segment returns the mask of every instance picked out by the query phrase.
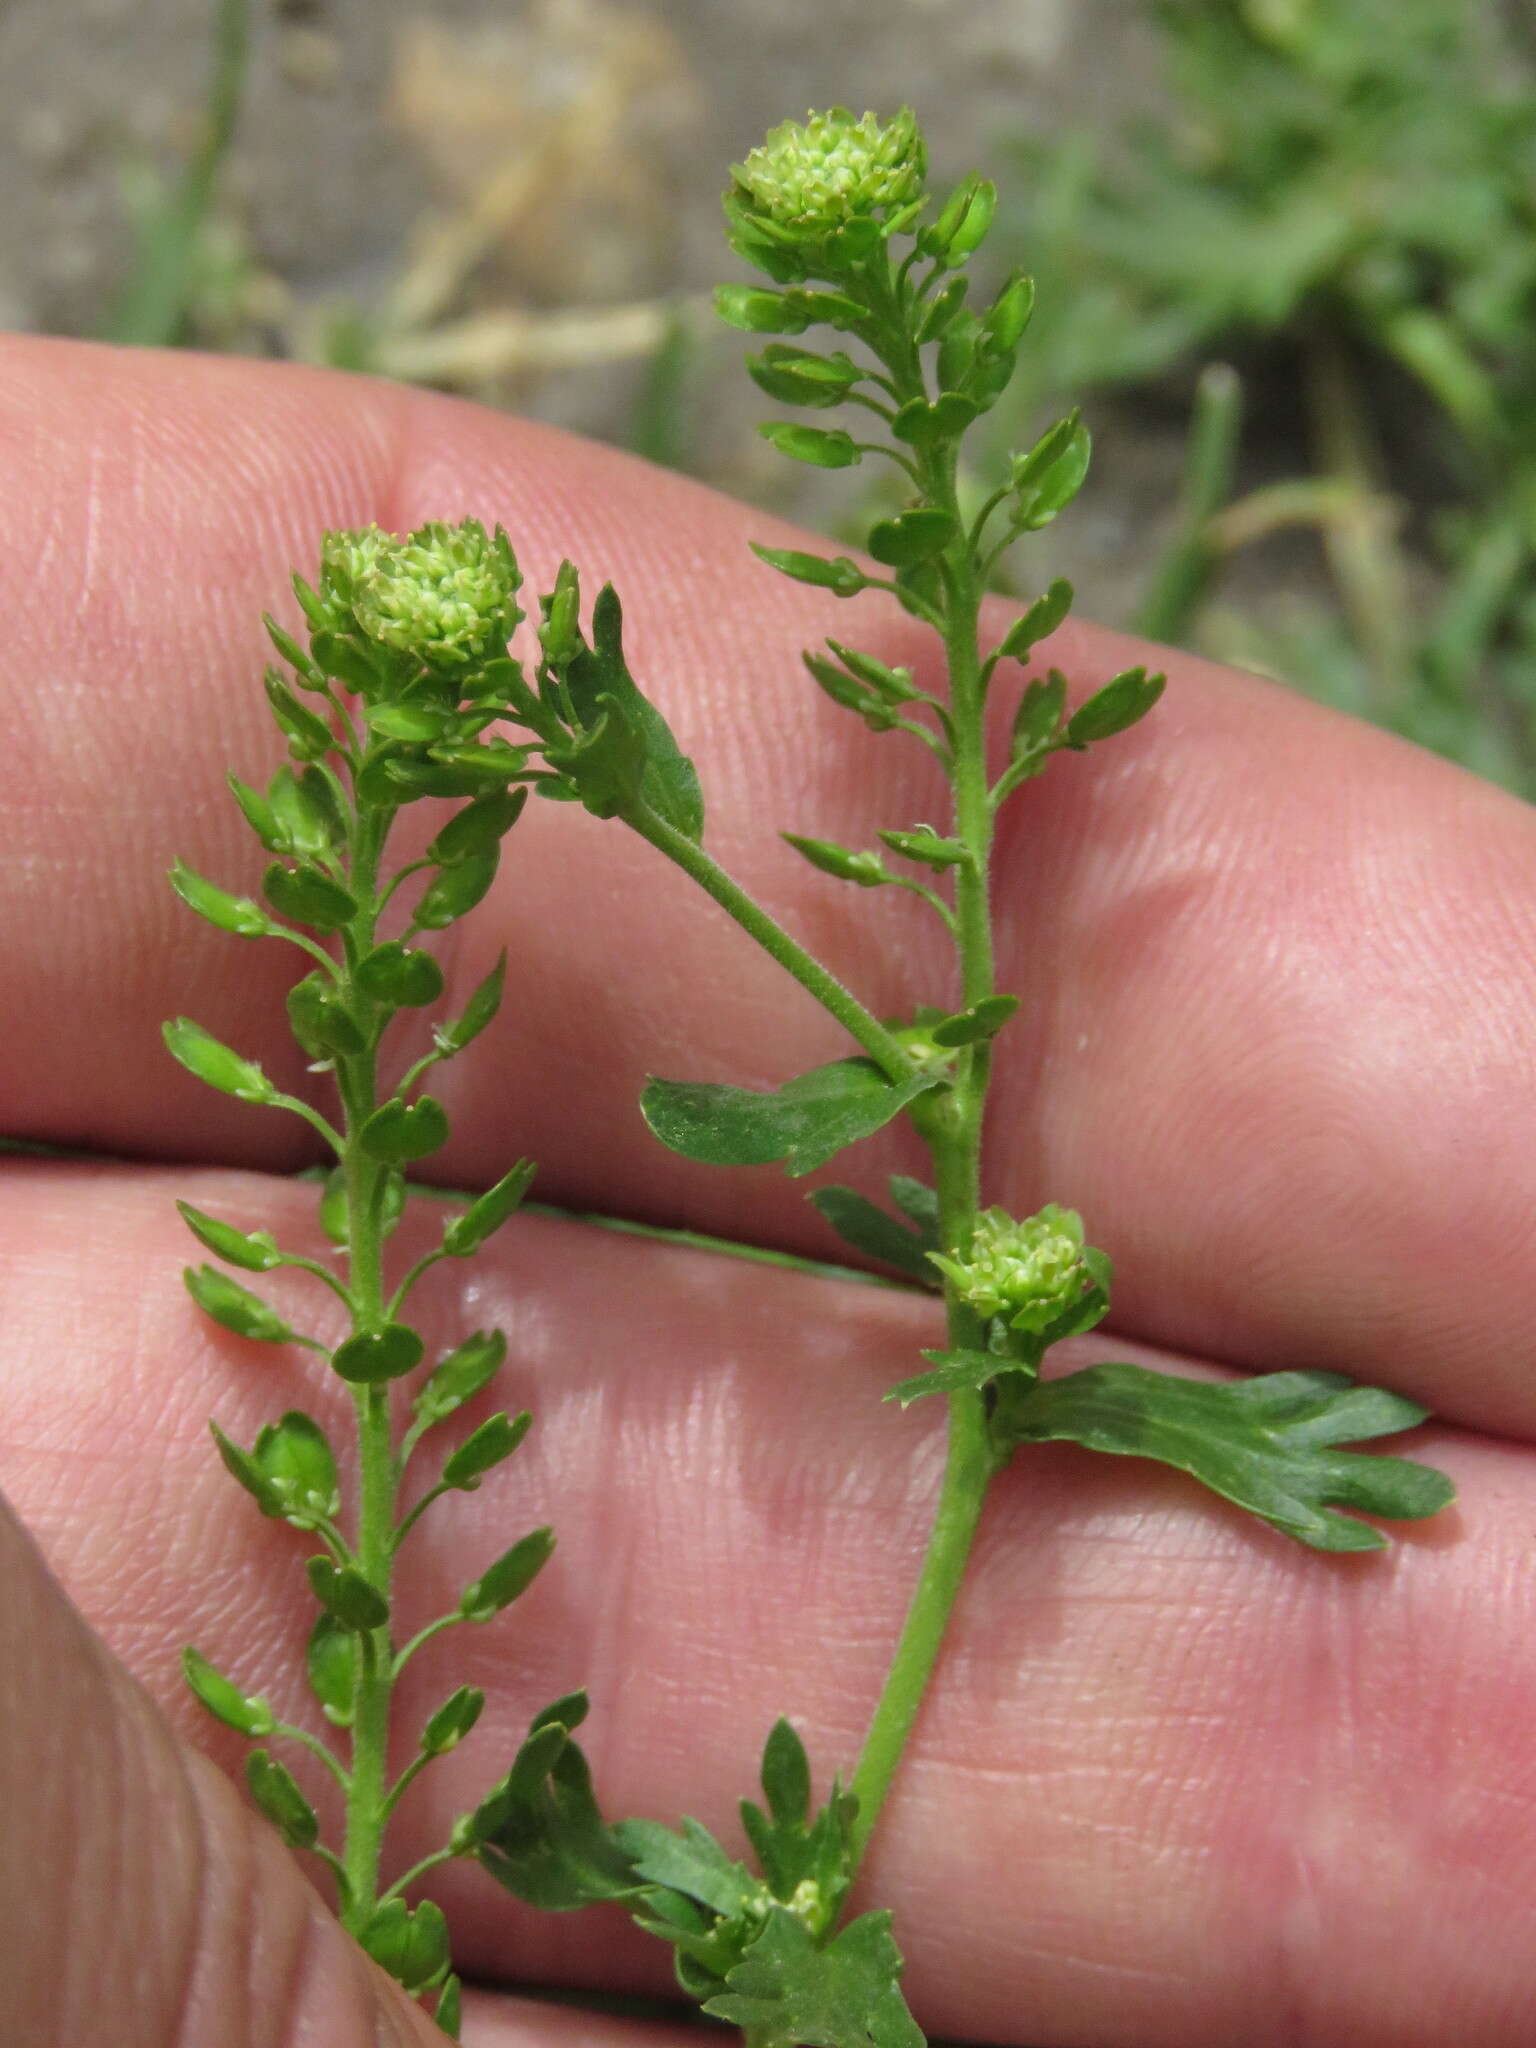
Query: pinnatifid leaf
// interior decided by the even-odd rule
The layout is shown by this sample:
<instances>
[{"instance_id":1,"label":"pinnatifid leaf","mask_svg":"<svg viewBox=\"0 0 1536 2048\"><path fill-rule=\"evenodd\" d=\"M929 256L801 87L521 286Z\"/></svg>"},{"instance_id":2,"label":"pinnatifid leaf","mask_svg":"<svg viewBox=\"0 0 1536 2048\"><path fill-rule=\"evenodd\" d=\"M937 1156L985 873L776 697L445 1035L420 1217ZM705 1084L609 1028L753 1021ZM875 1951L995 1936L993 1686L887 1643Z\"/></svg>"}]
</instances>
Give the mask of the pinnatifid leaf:
<instances>
[{"instance_id":1,"label":"pinnatifid leaf","mask_svg":"<svg viewBox=\"0 0 1536 2048\"><path fill-rule=\"evenodd\" d=\"M1189 1473L1207 1487L1311 1547L1329 1551L1364 1551L1386 1547L1383 1532L1336 1509L1345 1507L1391 1519L1419 1519L1436 1513L1454 1497L1447 1477L1413 1460L1335 1450L1334 1446L1412 1429L1425 1419L1425 1410L1404 1397L1326 1372L1283 1372L1235 1382L1211 1383L1163 1374L1132 1364L1110 1362L1037 1385L1013 1417L1017 1441L1068 1440L1105 1453L1151 1458Z\"/></svg>"},{"instance_id":2,"label":"pinnatifid leaf","mask_svg":"<svg viewBox=\"0 0 1536 2048\"><path fill-rule=\"evenodd\" d=\"M800 1917L781 1906L771 1908L762 1932L727 1976L727 1991L707 2001L703 2011L766 2041L802 2043L802 2048L924 2048L924 2040L899 1987L904 1964L890 1931L891 1915L885 1911L866 1913L848 1924L832 1941L819 1949Z\"/></svg>"},{"instance_id":3,"label":"pinnatifid leaf","mask_svg":"<svg viewBox=\"0 0 1536 2048\"><path fill-rule=\"evenodd\" d=\"M937 1084L933 1075L917 1071L900 1083L891 1082L871 1059L849 1058L809 1071L774 1091L756 1091L720 1084L651 1080L641 1098L642 1115L657 1138L671 1150L701 1163L755 1165L783 1160L791 1178L809 1173L850 1145L884 1127L915 1098Z\"/></svg>"}]
</instances>

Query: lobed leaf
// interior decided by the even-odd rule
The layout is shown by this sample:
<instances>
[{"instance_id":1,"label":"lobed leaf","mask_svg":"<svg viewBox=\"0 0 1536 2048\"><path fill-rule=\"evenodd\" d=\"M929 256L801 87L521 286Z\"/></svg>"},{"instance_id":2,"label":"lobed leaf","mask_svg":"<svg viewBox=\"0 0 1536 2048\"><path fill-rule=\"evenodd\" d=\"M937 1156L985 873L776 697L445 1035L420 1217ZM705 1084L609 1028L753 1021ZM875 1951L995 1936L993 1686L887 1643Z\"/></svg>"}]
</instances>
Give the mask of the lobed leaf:
<instances>
[{"instance_id":1,"label":"lobed leaf","mask_svg":"<svg viewBox=\"0 0 1536 2048\"><path fill-rule=\"evenodd\" d=\"M938 1275L925 1254L930 1247L927 1236L901 1223L866 1198L848 1187L832 1186L814 1190L810 1199L819 1212L843 1240L861 1253L895 1267L931 1291L938 1287Z\"/></svg>"},{"instance_id":2,"label":"lobed leaf","mask_svg":"<svg viewBox=\"0 0 1536 2048\"><path fill-rule=\"evenodd\" d=\"M606 1901L633 1901L643 1888L615 1834L604 1822L593 1795L589 1768L570 1731L586 1716L586 1695L575 1694L555 1703L536 1719L506 1778L453 1831L454 1846L475 1850L484 1868L517 1897L544 1911L567 1911Z\"/></svg>"},{"instance_id":3,"label":"lobed leaf","mask_svg":"<svg viewBox=\"0 0 1536 2048\"><path fill-rule=\"evenodd\" d=\"M899 1987L904 1964L891 1933L889 1912L868 1912L848 1924L828 1945L819 1948L798 1916L778 1905L771 1910L761 1933L727 1977L728 1991L707 2001L704 2011L766 2041L801 2044L801 2048L924 2048L924 2040Z\"/></svg>"},{"instance_id":4,"label":"lobed leaf","mask_svg":"<svg viewBox=\"0 0 1536 2048\"><path fill-rule=\"evenodd\" d=\"M1311 1547L1331 1551L1380 1550L1387 1542L1381 1530L1335 1511L1342 1506L1392 1519L1418 1519L1434 1514L1453 1498L1454 1487L1444 1475L1413 1460L1336 1451L1333 1446L1410 1429L1425 1420L1426 1410L1399 1395L1320 1371L1285 1372L1218 1385L1164 1374L1131 1364L1110 1362L1037 1385L1015 1414L1017 1441L1067 1440L1110 1454L1146 1457L1185 1471L1212 1490Z\"/></svg>"}]
</instances>

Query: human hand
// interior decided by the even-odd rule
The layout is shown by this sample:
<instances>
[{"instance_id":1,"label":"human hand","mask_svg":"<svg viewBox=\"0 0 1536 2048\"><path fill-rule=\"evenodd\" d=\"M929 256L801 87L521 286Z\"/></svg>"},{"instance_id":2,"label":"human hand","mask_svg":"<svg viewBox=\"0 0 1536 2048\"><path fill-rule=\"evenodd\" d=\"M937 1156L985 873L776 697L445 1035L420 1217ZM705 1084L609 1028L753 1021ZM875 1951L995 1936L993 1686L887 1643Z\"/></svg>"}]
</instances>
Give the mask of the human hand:
<instances>
[{"instance_id":1,"label":"human hand","mask_svg":"<svg viewBox=\"0 0 1536 2048\"><path fill-rule=\"evenodd\" d=\"M1377 1559L1313 1557L1144 1464L1037 1450L1000 1484L936 1689L870 1858L864 1892L896 1910L913 2008L931 2032L1033 2048L1524 2046L1530 1998L1530 1560L1536 1553L1536 1391L1517 1335L1531 1319L1536 1168L1519 1119L1532 1068L1536 827L1513 799L1280 692L1181 658L1163 706L1103 764L1060 766L1008 814L999 851L1004 983L1026 999L1004 1045L992 1149L1000 1201L1070 1200L1117 1262L1115 1333L1082 1340L1080 1356L1343 1370L1421 1398L1470 1432L1425 1447L1460 1483L1462 1506ZM0 1130L110 1154L119 1164L6 1160L0 1178L0 1483L43 1551L0 1524L0 1988L19 2041L138 2048L438 2039L324 1918L302 1872L191 1748L236 1760L180 1686L186 1639L302 1722L293 1537L239 1508L206 1438L209 1413L240 1437L296 1398L325 1410L303 1369L210 1333L184 1299L175 1194L301 1242L312 1226L300 1136L205 1094L166 1060L158 1025L183 1008L302 1086L281 1010L288 961L191 926L163 882L172 853L237 887L255 879L222 774L272 766L258 619L325 527L476 514L504 521L537 588L565 552L624 591L633 666L705 773L713 849L883 1010L940 966L939 936L884 899L845 932L839 897L777 844L778 825L843 836L932 809L922 764L836 719L798 676L797 651L846 615L752 563L765 519L603 451L426 395L288 370L11 341L0 360L6 646L0 905L9 997ZM880 1404L932 1331L932 1308L909 1297L530 1217L475 1265L473 1314L440 1268L422 1292L427 1326L502 1321L536 1430L509 1475L423 1527L415 1596L432 1607L512 1529L553 1519L562 1549L535 1591L454 1668L491 1694L481 1728L401 1809L427 1841L502 1768L533 1707L583 1682L595 1698L588 1743L607 1810L728 1822L768 1723L789 1711L823 1769L850 1762L903 1611L938 1469L934 1419ZM532 1153L545 1199L827 1255L822 1226L777 1174L706 1173L658 1150L633 1107L646 1071L767 1083L842 1050L823 1018L645 851L551 805L523 825L463 944L511 955L505 1022L441 1088L458 1132L442 1171L471 1186ZM656 1956L616 1915L537 1920L466 1869L442 1879L475 1978L465 2037L488 2048L671 2048L665 2029L558 2013L496 1994L513 1983L658 1984ZM1054 657L1085 684L1126 663L1115 636L1068 627ZM922 633L878 613L868 631L905 659ZM444 961L463 994L486 960ZM878 1139L866 1167L912 1163ZM424 1656L419 1708L443 1690Z\"/></svg>"}]
</instances>

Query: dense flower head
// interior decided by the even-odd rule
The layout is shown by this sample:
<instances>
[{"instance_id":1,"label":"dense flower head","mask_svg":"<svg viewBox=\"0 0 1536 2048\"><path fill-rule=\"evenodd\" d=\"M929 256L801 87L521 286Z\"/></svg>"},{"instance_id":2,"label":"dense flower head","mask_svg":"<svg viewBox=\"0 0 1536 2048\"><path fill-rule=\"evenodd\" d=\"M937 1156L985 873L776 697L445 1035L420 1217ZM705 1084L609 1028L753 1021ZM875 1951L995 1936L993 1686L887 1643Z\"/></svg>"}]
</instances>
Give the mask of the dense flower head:
<instances>
[{"instance_id":1,"label":"dense flower head","mask_svg":"<svg viewBox=\"0 0 1536 2048\"><path fill-rule=\"evenodd\" d=\"M1032 1217L1017 1221L1001 1208L988 1208L977 1220L970 1245L959 1256L929 1255L951 1280L960 1299L982 1317L1006 1316L1014 1326L1040 1331L1080 1300L1089 1273L1083 1261L1084 1233L1078 1213L1050 1204Z\"/></svg>"},{"instance_id":2,"label":"dense flower head","mask_svg":"<svg viewBox=\"0 0 1536 2048\"><path fill-rule=\"evenodd\" d=\"M830 228L907 204L922 197L926 164L924 143L911 110L905 108L883 125L871 111L857 117L841 106L822 112L809 112L804 123L786 122L775 128L732 172L740 194L755 211L785 227L818 225Z\"/></svg>"},{"instance_id":3,"label":"dense flower head","mask_svg":"<svg viewBox=\"0 0 1536 2048\"><path fill-rule=\"evenodd\" d=\"M482 658L505 641L520 616L515 600L521 579L509 544L500 529L491 536L477 519L454 525L433 521L402 537L373 528L327 534L322 553L322 592L347 608L364 634L379 645L430 663L467 664Z\"/></svg>"}]
</instances>

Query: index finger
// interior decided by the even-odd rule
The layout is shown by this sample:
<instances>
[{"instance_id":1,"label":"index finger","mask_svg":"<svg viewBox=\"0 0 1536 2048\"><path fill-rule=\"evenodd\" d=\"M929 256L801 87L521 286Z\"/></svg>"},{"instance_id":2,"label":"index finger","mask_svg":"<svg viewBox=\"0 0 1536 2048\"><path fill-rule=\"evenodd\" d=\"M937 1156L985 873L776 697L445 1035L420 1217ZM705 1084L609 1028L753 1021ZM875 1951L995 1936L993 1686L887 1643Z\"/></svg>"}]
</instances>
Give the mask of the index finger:
<instances>
[{"instance_id":1,"label":"index finger","mask_svg":"<svg viewBox=\"0 0 1536 2048\"><path fill-rule=\"evenodd\" d=\"M257 619L327 527L478 513L507 524L535 590L566 552L625 592L633 663L704 774L712 851L883 1012L953 997L943 935L906 902L847 901L777 844L779 826L849 839L935 815L943 793L925 754L867 736L800 683L795 651L832 631L895 659L928 660L920 629L865 599L848 608L777 580L746 555L747 537L778 538L765 518L613 453L439 398L317 373L14 341L0 361L0 420L12 486L0 514L10 712L0 791L11 833L0 876L12 1023L1 1118L11 1133L137 1154L298 1164L309 1136L209 1098L166 1065L159 1021L187 1009L302 1087L281 1011L287 959L193 927L162 884L172 852L233 886L252 886L259 861L220 785L229 764L256 780L277 758L256 678L265 651ZM1511 1113L1531 1074L1534 830L1526 807L1424 756L1262 685L1181 657L1159 715L1098 760L1061 767L1012 811L999 848L1002 980L1026 998L995 1093L992 1194L1021 1211L1049 1197L1077 1205L1117 1262L1119 1327L1151 1340L1263 1365L1350 1365L1495 1429L1536 1427L1536 1392L1502 1338L1531 1312L1536 1174ZM500 882L447 964L462 987L508 945L512 1028L445 1082L461 1130L438 1170L465 1181L490 1179L518 1151L546 1160L541 1190L572 1203L826 1250L797 1190L773 1174L711 1173L659 1153L632 1108L645 1072L768 1085L845 1049L840 1032L675 875L615 828L542 806L512 841ZM1064 630L1052 651L1081 690L1132 658L1129 643L1082 625ZM854 1161L860 1176L919 1160L894 1137Z\"/></svg>"}]
</instances>

